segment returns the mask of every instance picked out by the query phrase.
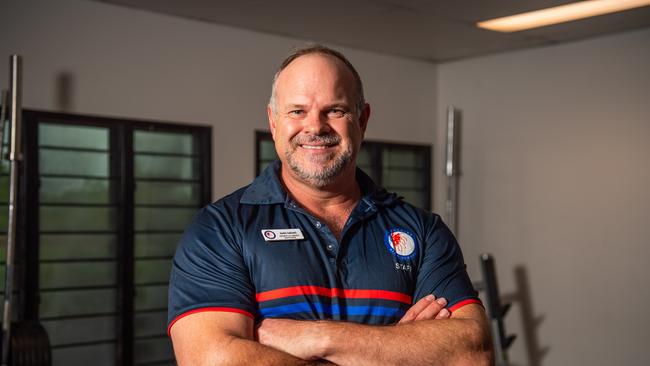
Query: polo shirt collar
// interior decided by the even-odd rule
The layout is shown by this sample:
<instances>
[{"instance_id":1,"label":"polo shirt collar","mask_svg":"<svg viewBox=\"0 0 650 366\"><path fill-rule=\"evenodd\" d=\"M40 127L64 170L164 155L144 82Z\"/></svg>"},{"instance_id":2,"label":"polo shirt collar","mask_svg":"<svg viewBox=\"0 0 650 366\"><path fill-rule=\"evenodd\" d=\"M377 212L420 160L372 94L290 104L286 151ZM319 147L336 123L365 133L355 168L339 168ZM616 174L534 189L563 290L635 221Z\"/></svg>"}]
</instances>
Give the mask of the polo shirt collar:
<instances>
[{"instance_id":1,"label":"polo shirt collar","mask_svg":"<svg viewBox=\"0 0 650 366\"><path fill-rule=\"evenodd\" d=\"M284 203L288 199L287 194L279 178L281 164L279 160L276 160L265 169L245 190L239 202L245 204L259 205L268 204L277 204ZM377 206L386 206L391 204L398 199L396 194L387 192L384 188L377 186L368 175L358 168L356 169L356 178L362 192L362 196L361 200L370 208Z\"/></svg>"}]
</instances>

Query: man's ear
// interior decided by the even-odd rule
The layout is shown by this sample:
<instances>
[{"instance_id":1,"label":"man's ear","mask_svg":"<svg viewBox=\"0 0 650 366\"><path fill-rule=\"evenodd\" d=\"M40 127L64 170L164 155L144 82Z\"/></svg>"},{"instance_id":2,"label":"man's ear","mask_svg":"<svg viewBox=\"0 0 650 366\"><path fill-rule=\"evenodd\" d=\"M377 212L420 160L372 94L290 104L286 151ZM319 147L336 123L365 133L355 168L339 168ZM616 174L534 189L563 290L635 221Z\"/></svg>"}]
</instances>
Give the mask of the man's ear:
<instances>
[{"instance_id":1,"label":"man's ear","mask_svg":"<svg viewBox=\"0 0 650 366\"><path fill-rule=\"evenodd\" d=\"M275 116L274 112L273 112L270 104L268 105L267 106L267 115L269 123L269 127L274 141L275 141L275 137L276 125Z\"/></svg>"},{"instance_id":2,"label":"man's ear","mask_svg":"<svg viewBox=\"0 0 650 366\"><path fill-rule=\"evenodd\" d=\"M369 103L365 103L362 111L359 117L359 123L361 131L365 134L365 133L368 123L371 111Z\"/></svg>"}]
</instances>

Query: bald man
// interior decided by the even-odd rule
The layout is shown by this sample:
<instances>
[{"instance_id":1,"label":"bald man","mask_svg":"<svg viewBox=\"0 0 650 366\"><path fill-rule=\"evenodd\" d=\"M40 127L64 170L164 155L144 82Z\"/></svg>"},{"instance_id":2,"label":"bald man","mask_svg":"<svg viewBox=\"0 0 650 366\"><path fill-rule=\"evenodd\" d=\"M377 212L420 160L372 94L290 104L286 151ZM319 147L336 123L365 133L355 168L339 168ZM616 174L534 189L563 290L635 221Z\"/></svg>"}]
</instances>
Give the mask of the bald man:
<instances>
[{"instance_id":1,"label":"bald man","mask_svg":"<svg viewBox=\"0 0 650 366\"><path fill-rule=\"evenodd\" d=\"M371 107L365 102L361 78L350 62L340 52L318 45L297 50L284 61L275 76L267 113L279 159L247 186L202 209L184 235L175 256L170 280L169 331L179 365L302 365L319 364L360 365L491 365L492 357L488 326L483 308L469 279L459 246L439 216L422 211L376 185L355 164L369 119Z\"/></svg>"}]
</instances>

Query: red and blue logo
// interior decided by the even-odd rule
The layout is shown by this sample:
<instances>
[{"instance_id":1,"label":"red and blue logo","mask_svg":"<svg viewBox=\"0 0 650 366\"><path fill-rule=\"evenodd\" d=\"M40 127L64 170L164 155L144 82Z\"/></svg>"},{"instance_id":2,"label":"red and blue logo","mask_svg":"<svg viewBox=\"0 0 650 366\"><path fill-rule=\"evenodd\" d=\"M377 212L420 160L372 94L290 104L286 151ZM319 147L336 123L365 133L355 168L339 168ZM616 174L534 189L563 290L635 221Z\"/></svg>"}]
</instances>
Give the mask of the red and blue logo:
<instances>
[{"instance_id":1,"label":"red and blue logo","mask_svg":"<svg viewBox=\"0 0 650 366\"><path fill-rule=\"evenodd\" d=\"M410 259L416 256L417 246L415 235L411 232L402 228L392 228L387 230L384 236L384 241L386 246L390 252L396 255L401 259Z\"/></svg>"}]
</instances>

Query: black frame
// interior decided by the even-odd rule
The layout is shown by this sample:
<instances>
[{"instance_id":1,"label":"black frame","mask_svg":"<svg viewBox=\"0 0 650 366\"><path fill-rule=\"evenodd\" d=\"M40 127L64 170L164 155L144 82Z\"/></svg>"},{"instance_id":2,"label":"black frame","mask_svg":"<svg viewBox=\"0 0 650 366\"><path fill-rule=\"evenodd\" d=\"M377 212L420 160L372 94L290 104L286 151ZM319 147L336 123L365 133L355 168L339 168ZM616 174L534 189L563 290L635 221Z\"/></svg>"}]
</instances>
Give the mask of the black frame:
<instances>
[{"instance_id":1,"label":"black frame","mask_svg":"<svg viewBox=\"0 0 650 366\"><path fill-rule=\"evenodd\" d=\"M375 174L371 177L378 186L383 186L382 172L383 166L381 153L383 149L390 148L395 148L412 149L420 151L424 157L424 176L426 177L425 184L425 206L421 208L431 211L431 198L433 189L431 175L431 145L419 144L410 144L389 142L385 141L369 140L363 140L362 146L370 149L370 155L371 165ZM259 168L260 162L261 142L266 141L273 141L272 135L269 131L259 130L255 130L255 177L261 173Z\"/></svg>"},{"instance_id":2,"label":"black frame","mask_svg":"<svg viewBox=\"0 0 650 366\"><path fill-rule=\"evenodd\" d=\"M211 144L212 127L186 124L58 113L30 110L23 110L23 168L21 174L19 234L19 250L17 254L18 263L25 265L17 279L17 290L23 294L16 303L20 320L39 321L39 211L38 124L42 122L51 123L105 127L109 129L110 143L110 179L120 182L112 193L117 210L117 221L120 225L117 232L118 242L116 264L118 273L116 281L117 298L116 351L116 365L129 366L133 364L134 328L134 221L133 132L137 130L195 133L199 140L201 161L201 206L212 202L212 148Z\"/></svg>"}]
</instances>

